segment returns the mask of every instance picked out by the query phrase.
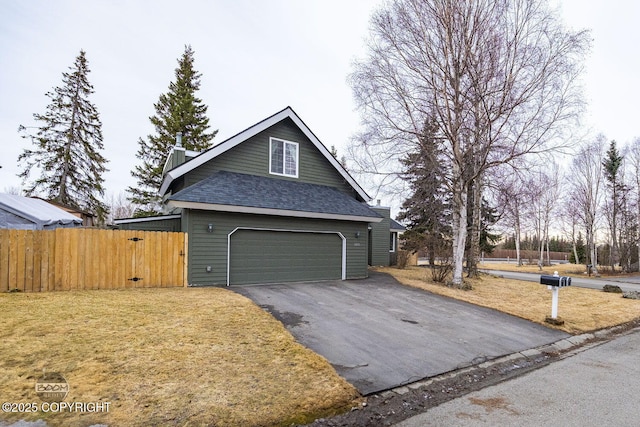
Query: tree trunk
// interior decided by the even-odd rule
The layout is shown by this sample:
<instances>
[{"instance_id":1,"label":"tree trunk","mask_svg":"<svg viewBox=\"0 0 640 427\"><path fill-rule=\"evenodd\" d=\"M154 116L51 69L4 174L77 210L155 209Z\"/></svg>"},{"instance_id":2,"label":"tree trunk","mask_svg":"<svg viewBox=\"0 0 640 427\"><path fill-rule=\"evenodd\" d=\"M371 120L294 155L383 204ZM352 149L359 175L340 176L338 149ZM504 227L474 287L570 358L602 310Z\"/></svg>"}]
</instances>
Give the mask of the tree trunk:
<instances>
[{"instance_id":1,"label":"tree trunk","mask_svg":"<svg viewBox=\"0 0 640 427\"><path fill-rule=\"evenodd\" d=\"M515 245L516 251L517 265L520 266L522 265L521 255L520 252L521 232L519 212L519 203L516 207L515 224Z\"/></svg>"},{"instance_id":2,"label":"tree trunk","mask_svg":"<svg viewBox=\"0 0 640 427\"><path fill-rule=\"evenodd\" d=\"M593 230L593 226L591 225L587 227L586 233L586 237L588 250L589 259L588 260L588 264L591 264L594 272L597 272L597 258L596 254L597 250L595 246L595 240Z\"/></svg>"},{"instance_id":3,"label":"tree trunk","mask_svg":"<svg viewBox=\"0 0 640 427\"><path fill-rule=\"evenodd\" d=\"M480 254L480 244L482 228L482 214L481 210L482 196L481 180L478 176L471 186L472 208L471 238L469 252L467 258L468 277L478 277L478 261Z\"/></svg>"},{"instance_id":4,"label":"tree trunk","mask_svg":"<svg viewBox=\"0 0 640 427\"><path fill-rule=\"evenodd\" d=\"M546 256L547 254L546 261L547 265L551 265L550 257L549 238L549 222L548 214L547 214L545 222L544 231L546 247Z\"/></svg>"},{"instance_id":5,"label":"tree trunk","mask_svg":"<svg viewBox=\"0 0 640 427\"><path fill-rule=\"evenodd\" d=\"M575 223L572 219L572 230L571 235L572 239L572 243L574 255L575 264L578 265L580 264L580 261L577 250L576 232L575 228L576 229Z\"/></svg>"},{"instance_id":6,"label":"tree trunk","mask_svg":"<svg viewBox=\"0 0 640 427\"><path fill-rule=\"evenodd\" d=\"M610 263L613 271L615 271L615 266L619 261L619 251L617 234L618 208L618 195L616 189L616 183L615 180L612 184L613 188L613 195L612 218L611 225L612 243L610 259Z\"/></svg>"},{"instance_id":7,"label":"tree trunk","mask_svg":"<svg viewBox=\"0 0 640 427\"><path fill-rule=\"evenodd\" d=\"M468 199L467 187L462 183L460 178L458 191L454 191L453 202L452 224L453 238L453 270L452 285L459 288L463 288L463 268L467 235L467 197Z\"/></svg>"},{"instance_id":8,"label":"tree trunk","mask_svg":"<svg viewBox=\"0 0 640 427\"><path fill-rule=\"evenodd\" d=\"M541 270L544 260L544 233L543 220L540 208L538 208L537 228L538 242L538 256L539 254L538 265Z\"/></svg>"}]
</instances>

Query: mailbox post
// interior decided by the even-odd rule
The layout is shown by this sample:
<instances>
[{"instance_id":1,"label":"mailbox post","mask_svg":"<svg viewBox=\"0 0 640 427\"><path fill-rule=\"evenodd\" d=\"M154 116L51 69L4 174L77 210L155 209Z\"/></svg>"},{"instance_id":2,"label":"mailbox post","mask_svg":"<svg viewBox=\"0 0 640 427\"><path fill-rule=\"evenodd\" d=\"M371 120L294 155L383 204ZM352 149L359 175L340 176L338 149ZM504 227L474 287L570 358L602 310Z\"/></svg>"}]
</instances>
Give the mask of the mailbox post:
<instances>
[{"instance_id":1,"label":"mailbox post","mask_svg":"<svg viewBox=\"0 0 640 427\"><path fill-rule=\"evenodd\" d=\"M553 276L545 275L540 275L540 284L547 285L548 289L552 290L552 310L551 317L546 319L547 323L552 323L557 325L565 323L558 319L558 309L559 289L560 287L571 286L571 277L560 277L556 271Z\"/></svg>"}]
</instances>

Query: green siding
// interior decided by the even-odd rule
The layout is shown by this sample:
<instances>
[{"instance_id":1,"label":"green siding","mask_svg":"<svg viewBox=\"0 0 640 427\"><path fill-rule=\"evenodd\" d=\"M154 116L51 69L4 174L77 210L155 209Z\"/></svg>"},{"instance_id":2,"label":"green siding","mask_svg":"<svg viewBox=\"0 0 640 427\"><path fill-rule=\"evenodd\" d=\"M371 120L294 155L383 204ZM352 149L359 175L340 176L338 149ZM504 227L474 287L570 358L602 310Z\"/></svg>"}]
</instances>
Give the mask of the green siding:
<instances>
[{"instance_id":1,"label":"green siding","mask_svg":"<svg viewBox=\"0 0 640 427\"><path fill-rule=\"evenodd\" d=\"M138 222L119 224L117 228L124 230L158 231L178 232L182 231L181 228L181 220L178 218L175 219L153 220Z\"/></svg>"},{"instance_id":2,"label":"green siding","mask_svg":"<svg viewBox=\"0 0 640 427\"><path fill-rule=\"evenodd\" d=\"M164 166L163 174L172 169L178 166L186 161L185 148L180 148L174 147L170 153L168 158Z\"/></svg>"},{"instance_id":3,"label":"green siding","mask_svg":"<svg viewBox=\"0 0 640 427\"><path fill-rule=\"evenodd\" d=\"M186 174L184 180L173 184L173 194L181 189L194 184L221 170L297 181L335 187L358 199L357 193L352 188L296 125L290 119L286 119L260 133ZM299 152L298 179L269 174L269 142L271 137L299 143Z\"/></svg>"},{"instance_id":4,"label":"green siding","mask_svg":"<svg viewBox=\"0 0 640 427\"><path fill-rule=\"evenodd\" d=\"M390 208L376 206L371 208L383 217L383 219L380 223L371 223L369 254L369 264L373 266L388 266L390 263Z\"/></svg>"},{"instance_id":5,"label":"green siding","mask_svg":"<svg viewBox=\"0 0 640 427\"><path fill-rule=\"evenodd\" d=\"M330 233L320 233L250 230L238 230L231 237L231 243L230 284L267 283L290 281L302 281L340 279L342 272L342 239L338 234Z\"/></svg>"},{"instance_id":6,"label":"green siding","mask_svg":"<svg viewBox=\"0 0 640 427\"><path fill-rule=\"evenodd\" d=\"M189 283L193 285L227 285L227 253L228 235L238 227L246 227L266 229L323 231L340 232L346 238L347 258L346 275L348 279L362 278L367 277L367 224L358 222L296 218L192 210L183 216L183 231L189 232ZM213 224L214 228L213 232L209 233L206 228L209 223ZM281 282L288 281L287 275L283 275ZM336 256L341 263L341 252ZM207 271L207 267L211 267L211 272ZM266 280L257 280L257 284ZM355 237L358 232L360 237ZM273 280L272 276L267 280ZM298 278L294 280L305 280Z\"/></svg>"}]
</instances>

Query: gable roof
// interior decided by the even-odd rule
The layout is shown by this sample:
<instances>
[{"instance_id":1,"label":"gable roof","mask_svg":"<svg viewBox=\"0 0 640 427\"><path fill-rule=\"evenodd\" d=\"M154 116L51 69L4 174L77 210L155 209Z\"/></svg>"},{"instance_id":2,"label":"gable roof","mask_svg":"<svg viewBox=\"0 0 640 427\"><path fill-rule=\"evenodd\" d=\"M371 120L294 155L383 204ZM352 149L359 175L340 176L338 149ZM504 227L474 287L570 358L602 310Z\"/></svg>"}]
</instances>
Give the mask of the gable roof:
<instances>
[{"instance_id":1,"label":"gable roof","mask_svg":"<svg viewBox=\"0 0 640 427\"><path fill-rule=\"evenodd\" d=\"M406 231L406 227L401 224L392 218L390 218L390 230L396 232L402 232Z\"/></svg>"},{"instance_id":2,"label":"gable roof","mask_svg":"<svg viewBox=\"0 0 640 427\"><path fill-rule=\"evenodd\" d=\"M210 210L299 217L375 222L381 221L382 217L364 203L333 187L288 180L224 171L220 171L191 186L184 189L169 197L169 205L177 207Z\"/></svg>"},{"instance_id":3,"label":"gable roof","mask_svg":"<svg viewBox=\"0 0 640 427\"><path fill-rule=\"evenodd\" d=\"M173 181L243 142L261 132L287 118L291 119L296 125L323 155L338 172L352 187L364 201L370 202L371 198L335 158L320 141L292 109L290 106L220 143L190 160L167 172L164 177L159 191L160 195L164 196Z\"/></svg>"},{"instance_id":4,"label":"gable roof","mask_svg":"<svg viewBox=\"0 0 640 427\"><path fill-rule=\"evenodd\" d=\"M0 193L0 208L15 215L26 219L41 226L50 226L56 224L67 225L72 223L81 224L83 220L41 199L25 197L17 195L7 194Z\"/></svg>"}]
</instances>

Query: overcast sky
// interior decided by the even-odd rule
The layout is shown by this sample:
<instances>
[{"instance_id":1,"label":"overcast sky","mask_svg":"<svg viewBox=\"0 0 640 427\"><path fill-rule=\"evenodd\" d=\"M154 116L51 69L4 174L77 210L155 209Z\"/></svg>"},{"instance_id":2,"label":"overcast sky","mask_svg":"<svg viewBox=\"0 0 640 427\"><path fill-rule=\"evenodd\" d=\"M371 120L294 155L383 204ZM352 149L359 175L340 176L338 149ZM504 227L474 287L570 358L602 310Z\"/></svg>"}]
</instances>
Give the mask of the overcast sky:
<instances>
[{"instance_id":1,"label":"overcast sky","mask_svg":"<svg viewBox=\"0 0 640 427\"><path fill-rule=\"evenodd\" d=\"M209 108L210 125L220 131L213 142L219 142L290 105L326 146L335 145L341 154L348 139L358 130L359 120L346 79L354 59L363 55L371 12L384 2L380 0L172 0L0 0L0 140L4 151L0 159L0 191L19 186L17 156L30 145L16 133L19 125L33 126L32 113L44 113L49 100L44 93L61 84L61 76L73 63L80 50L85 49L91 72L88 77L96 90L91 99L101 114L106 158L110 160L106 177L107 194L117 194L135 183L129 172L136 164L137 139L154 132L147 118L155 113L153 105L167 89L185 45L190 44L195 52L195 69L202 73L200 97ZM585 81L590 107L586 122L594 133L600 132L624 145L640 133L638 71L640 67L640 33L636 28L640 20L640 2L632 0L561 0L565 22L571 29L592 28L594 43Z\"/></svg>"}]
</instances>

